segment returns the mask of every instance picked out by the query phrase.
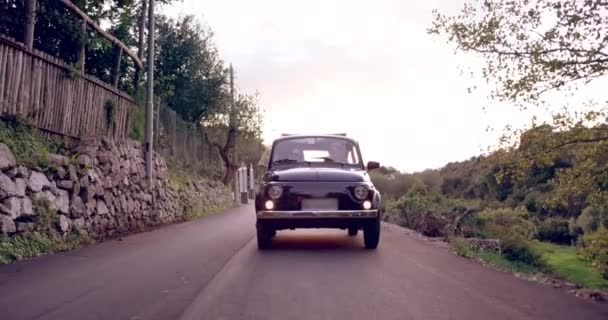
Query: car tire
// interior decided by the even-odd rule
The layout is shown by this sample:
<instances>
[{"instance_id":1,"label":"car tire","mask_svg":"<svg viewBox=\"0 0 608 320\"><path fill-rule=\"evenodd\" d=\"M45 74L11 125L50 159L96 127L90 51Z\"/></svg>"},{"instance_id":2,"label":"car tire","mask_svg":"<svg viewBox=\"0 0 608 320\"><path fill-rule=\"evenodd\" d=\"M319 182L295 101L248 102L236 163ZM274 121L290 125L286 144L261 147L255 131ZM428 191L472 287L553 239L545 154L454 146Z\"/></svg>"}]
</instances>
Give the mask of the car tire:
<instances>
[{"instance_id":1,"label":"car tire","mask_svg":"<svg viewBox=\"0 0 608 320\"><path fill-rule=\"evenodd\" d=\"M354 228L348 228L348 235L352 237L357 236L358 232L358 229Z\"/></svg>"},{"instance_id":2,"label":"car tire","mask_svg":"<svg viewBox=\"0 0 608 320\"><path fill-rule=\"evenodd\" d=\"M380 237L380 219L375 219L375 220L364 227L364 243L366 248L369 249L376 249L379 243Z\"/></svg>"},{"instance_id":3,"label":"car tire","mask_svg":"<svg viewBox=\"0 0 608 320\"><path fill-rule=\"evenodd\" d=\"M257 233L257 239L258 249L260 250L264 250L269 248L271 243L272 237L274 236L274 232L272 232L266 228L259 224L256 225Z\"/></svg>"}]
</instances>

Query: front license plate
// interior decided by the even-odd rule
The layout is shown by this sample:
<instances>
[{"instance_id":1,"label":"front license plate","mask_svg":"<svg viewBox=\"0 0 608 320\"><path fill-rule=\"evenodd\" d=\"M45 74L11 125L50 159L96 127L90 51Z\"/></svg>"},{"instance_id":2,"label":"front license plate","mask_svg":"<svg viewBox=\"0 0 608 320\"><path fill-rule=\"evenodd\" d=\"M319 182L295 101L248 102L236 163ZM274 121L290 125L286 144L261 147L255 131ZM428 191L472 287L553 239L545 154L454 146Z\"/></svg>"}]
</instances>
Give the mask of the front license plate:
<instances>
[{"instance_id":1,"label":"front license plate","mask_svg":"<svg viewBox=\"0 0 608 320\"><path fill-rule=\"evenodd\" d=\"M323 198L321 199L304 199L302 202L302 210L308 210L312 211L321 210L338 210L338 203L337 199L333 198Z\"/></svg>"}]
</instances>

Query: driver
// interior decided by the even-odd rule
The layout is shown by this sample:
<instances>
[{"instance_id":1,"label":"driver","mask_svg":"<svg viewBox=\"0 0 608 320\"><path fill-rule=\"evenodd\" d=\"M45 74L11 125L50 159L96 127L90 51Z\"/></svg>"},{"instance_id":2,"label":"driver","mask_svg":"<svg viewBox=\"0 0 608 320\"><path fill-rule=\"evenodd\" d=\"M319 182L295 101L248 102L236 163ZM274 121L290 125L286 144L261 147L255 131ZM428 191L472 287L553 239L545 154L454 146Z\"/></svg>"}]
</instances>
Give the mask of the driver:
<instances>
[{"instance_id":1,"label":"driver","mask_svg":"<svg viewBox=\"0 0 608 320\"><path fill-rule=\"evenodd\" d=\"M345 148L343 143L332 143L328 151L329 153L329 157L335 162L343 163L347 163L347 156Z\"/></svg>"}]
</instances>

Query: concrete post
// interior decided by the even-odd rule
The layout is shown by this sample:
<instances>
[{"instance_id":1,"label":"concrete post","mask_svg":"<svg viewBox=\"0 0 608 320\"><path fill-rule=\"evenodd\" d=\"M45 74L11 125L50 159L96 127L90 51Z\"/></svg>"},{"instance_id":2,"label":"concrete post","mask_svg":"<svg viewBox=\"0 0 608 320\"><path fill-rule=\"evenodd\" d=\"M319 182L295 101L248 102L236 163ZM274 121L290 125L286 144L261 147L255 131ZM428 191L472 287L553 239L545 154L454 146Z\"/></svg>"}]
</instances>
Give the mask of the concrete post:
<instances>
[{"instance_id":1,"label":"concrete post","mask_svg":"<svg viewBox=\"0 0 608 320\"><path fill-rule=\"evenodd\" d=\"M239 170L240 174L240 181L239 179L240 185L241 202L242 204L246 204L248 203L247 182L247 169L244 165L242 166L241 166Z\"/></svg>"},{"instance_id":2,"label":"concrete post","mask_svg":"<svg viewBox=\"0 0 608 320\"><path fill-rule=\"evenodd\" d=\"M154 0L149 0L148 25L148 51L147 68L148 66L147 77L146 106L145 113L145 171L148 182L152 182L153 166L153 118L154 106L153 102L154 94L154 39L155 16L154 13Z\"/></svg>"},{"instance_id":3,"label":"concrete post","mask_svg":"<svg viewBox=\"0 0 608 320\"><path fill-rule=\"evenodd\" d=\"M252 164L250 164L249 173L249 199L255 199L255 180L254 169Z\"/></svg>"},{"instance_id":4,"label":"concrete post","mask_svg":"<svg viewBox=\"0 0 608 320\"><path fill-rule=\"evenodd\" d=\"M239 186L239 182L238 184L239 178L239 170L236 170L235 173L234 180L233 178L234 184L234 199L235 203L237 203L240 195Z\"/></svg>"}]
</instances>

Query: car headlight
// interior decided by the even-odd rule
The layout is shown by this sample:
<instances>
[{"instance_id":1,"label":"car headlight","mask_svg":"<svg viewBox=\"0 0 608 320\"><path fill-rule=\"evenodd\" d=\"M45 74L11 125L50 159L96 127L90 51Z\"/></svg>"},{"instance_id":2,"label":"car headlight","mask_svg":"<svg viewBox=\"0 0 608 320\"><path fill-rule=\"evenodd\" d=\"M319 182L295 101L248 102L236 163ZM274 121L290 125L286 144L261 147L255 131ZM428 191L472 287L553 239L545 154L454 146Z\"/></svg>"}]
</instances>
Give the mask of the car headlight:
<instances>
[{"instance_id":1,"label":"car headlight","mask_svg":"<svg viewBox=\"0 0 608 320\"><path fill-rule=\"evenodd\" d=\"M367 199L367 198L369 194L369 190L366 186L362 185L359 185L354 188L354 195L356 199L361 200Z\"/></svg>"},{"instance_id":2,"label":"car headlight","mask_svg":"<svg viewBox=\"0 0 608 320\"><path fill-rule=\"evenodd\" d=\"M283 192L283 188L281 186L277 185L272 185L267 189L267 193L270 198L274 200L279 199L281 196Z\"/></svg>"}]
</instances>

